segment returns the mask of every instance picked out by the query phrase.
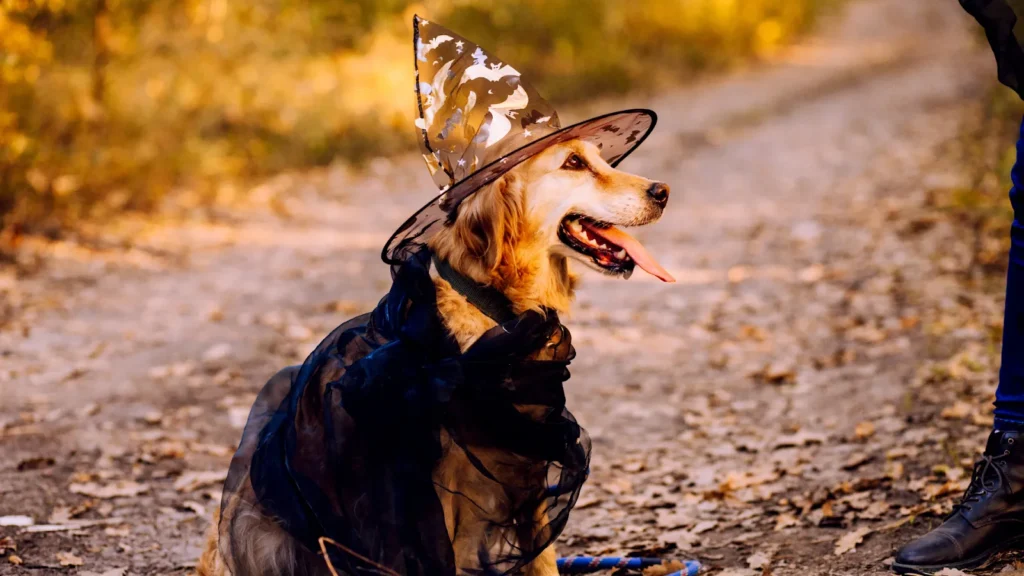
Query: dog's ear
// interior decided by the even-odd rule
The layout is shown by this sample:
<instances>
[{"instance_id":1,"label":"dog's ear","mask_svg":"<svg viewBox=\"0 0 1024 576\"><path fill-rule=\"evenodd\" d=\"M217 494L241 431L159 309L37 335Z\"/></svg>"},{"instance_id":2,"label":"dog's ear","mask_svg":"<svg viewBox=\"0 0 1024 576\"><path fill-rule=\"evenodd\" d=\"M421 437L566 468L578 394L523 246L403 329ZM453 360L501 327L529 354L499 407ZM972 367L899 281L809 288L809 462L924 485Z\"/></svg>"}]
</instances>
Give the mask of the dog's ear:
<instances>
[{"instance_id":1,"label":"dog's ear","mask_svg":"<svg viewBox=\"0 0 1024 576\"><path fill-rule=\"evenodd\" d=\"M489 273L494 271L510 251L522 229L523 200L518 188L518 182L511 173L507 173L497 180L474 194L463 203L453 229L456 239L465 248L467 255L479 261Z\"/></svg>"}]
</instances>

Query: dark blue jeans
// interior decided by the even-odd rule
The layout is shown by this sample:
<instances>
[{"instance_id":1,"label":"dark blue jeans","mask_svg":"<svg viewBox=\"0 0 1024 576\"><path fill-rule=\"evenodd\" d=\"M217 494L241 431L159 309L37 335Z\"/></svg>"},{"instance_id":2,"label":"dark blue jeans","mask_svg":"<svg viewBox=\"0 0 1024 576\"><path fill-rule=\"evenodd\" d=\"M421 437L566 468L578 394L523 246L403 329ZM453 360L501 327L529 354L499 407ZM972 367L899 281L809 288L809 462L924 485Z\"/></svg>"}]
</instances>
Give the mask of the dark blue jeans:
<instances>
[{"instance_id":1,"label":"dark blue jeans","mask_svg":"<svg viewBox=\"0 0 1024 576\"><path fill-rule=\"evenodd\" d=\"M1013 185L1010 192L1010 198L1015 218L1012 227L1003 334L1002 360L995 402L995 429L1024 430L1024 123L1022 123L1017 146L1017 160L1011 172Z\"/></svg>"}]
</instances>

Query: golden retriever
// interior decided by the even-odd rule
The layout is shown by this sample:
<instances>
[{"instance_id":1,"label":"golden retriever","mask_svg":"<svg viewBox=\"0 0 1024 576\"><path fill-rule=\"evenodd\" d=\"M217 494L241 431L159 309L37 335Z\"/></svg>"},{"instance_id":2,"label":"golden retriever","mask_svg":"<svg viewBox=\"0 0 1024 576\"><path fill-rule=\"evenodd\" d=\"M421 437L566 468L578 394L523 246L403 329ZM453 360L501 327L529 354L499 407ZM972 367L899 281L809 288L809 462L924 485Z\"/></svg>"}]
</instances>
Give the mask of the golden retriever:
<instances>
[{"instance_id":1,"label":"golden retriever","mask_svg":"<svg viewBox=\"0 0 1024 576\"><path fill-rule=\"evenodd\" d=\"M567 314L577 279L570 269L570 258L606 274L628 276L636 264L667 283L674 280L635 239L615 227L644 225L658 220L668 202L668 186L617 170L603 160L596 146L579 139L549 147L466 199L459 207L457 218L430 241L431 250L461 274L505 293L516 311L550 309ZM229 533L219 539L216 516L206 547L196 567L200 576L221 576L229 573L221 553L245 560L235 567L238 576L254 574L329 574L323 559L301 547L272 520L250 506L230 501L222 513L231 519ZM486 527L492 518L504 519L514 505L500 485L485 478L458 447L447 452L433 472L438 496L442 504L459 574L470 573L479 566L479 551L490 547ZM497 323L472 305L446 281L435 275L438 310L443 322L464 351ZM557 576L554 547L548 547L522 572L528 576ZM522 478L544 473L534 469L507 469L500 472ZM494 461L483 448L477 456ZM519 535L521 540L537 537L537 533ZM542 510L535 525L545 526ZM275 377L289 378L287 371Z\"/></svg>"}]
</instances>

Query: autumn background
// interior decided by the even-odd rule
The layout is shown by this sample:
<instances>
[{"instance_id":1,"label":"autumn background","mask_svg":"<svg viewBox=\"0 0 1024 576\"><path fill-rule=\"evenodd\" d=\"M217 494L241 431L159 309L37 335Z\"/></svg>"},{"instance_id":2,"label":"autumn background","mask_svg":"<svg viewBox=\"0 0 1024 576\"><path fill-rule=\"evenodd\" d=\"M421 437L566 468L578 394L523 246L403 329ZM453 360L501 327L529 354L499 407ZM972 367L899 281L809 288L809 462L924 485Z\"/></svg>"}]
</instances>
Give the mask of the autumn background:
<instances>
[{"instance_id":1,"label":"autumn background","mask_svg":"<svg viewBox=\"0 0 1024 576\"><path fill-rule=\"evenodd\" d=\"M578 354L566 390L569 406L595 442L591 474L558 548L562 554L617 554L699 559L713 576L881 576L899 544L939 523L965 487L992 421L991 406L999 362L1010 209L1006 194L1022 103L996 83L994 62L977 27L953 0L0 0L0 574L187 574L192 570L249 407L267 376L302 359L334 326L373 307L391 283L379 252L389 233L435 191L415 147L411 20L414 13L454 29L517 67L556 105L565 123L611 110L644 106L659 112L659 126L622 168L671 183L673 198L661 222L634 232L680 282L665 286L637 273L627 282L585 273L569 325ZM1011 573L1024 565L1012 554L996 564Z\"/></svg>"},{"instance_id":2,"label":"autumn background","mask_svg":"<svg viewBox=\"0 0 1024 576\"><path fill-rule=\"evenodd\" d=\"M0 12L0 227L55 234L78 219L104 217L123 210L152 210L170 193L187 196L192 203L206 203L244 193L245 181L282 171L343 161L357 163L412 147L411 15L418 12L472 35L482 46L491 46L538 82L540 90L557 104L634 90L649 90L770 54L786 41L806 30L834 0L646 0L642 2L552 0L414 2L403 0L170 0L2 0Z\"/></svg>"}]
</instances>

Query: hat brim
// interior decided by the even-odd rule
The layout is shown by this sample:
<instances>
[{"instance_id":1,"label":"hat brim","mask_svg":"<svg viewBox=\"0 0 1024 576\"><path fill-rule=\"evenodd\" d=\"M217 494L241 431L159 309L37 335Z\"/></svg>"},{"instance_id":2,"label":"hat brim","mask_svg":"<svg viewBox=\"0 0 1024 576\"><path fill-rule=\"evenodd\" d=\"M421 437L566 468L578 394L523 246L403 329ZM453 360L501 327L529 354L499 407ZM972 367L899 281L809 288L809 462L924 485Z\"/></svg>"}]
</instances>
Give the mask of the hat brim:
<instances>
[{"instance_id":1,"label":"hat brim","mask_svg":"<svg viewBox=\"0 0 1024 576\"><path fill-rule=\"evenodd\" d=\"M401 263L414 251L424 244L442 227L453 222L460 203L473 193L494 181L518 165L552 146L571 140L578 139L592 143L599 148L602 157L613 167L617 166L647 138L657 123L657 116L654 111L646 109L628 109L598 116L558 130L526 144L483 167L440 193L410 217L393 234L383 248L381 256L384 262L393 265Z\"/></svg>"}]
</instances>

